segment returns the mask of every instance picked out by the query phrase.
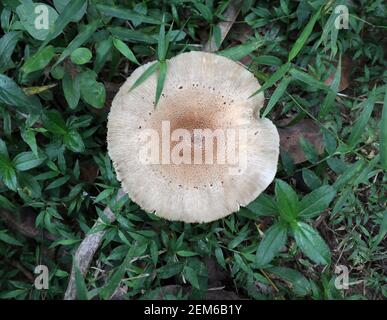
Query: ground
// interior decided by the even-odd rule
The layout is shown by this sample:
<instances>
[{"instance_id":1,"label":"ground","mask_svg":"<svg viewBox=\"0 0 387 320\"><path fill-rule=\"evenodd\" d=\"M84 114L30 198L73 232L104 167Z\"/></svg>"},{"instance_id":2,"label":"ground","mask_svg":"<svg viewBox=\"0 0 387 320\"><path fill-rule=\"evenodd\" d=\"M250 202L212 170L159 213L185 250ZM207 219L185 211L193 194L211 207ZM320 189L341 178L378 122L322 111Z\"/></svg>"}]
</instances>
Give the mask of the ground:
<instances>
[{"instance_id":1,"label":"ground","mask_svg":"<svg viewBox=\"0 0 387 320\"><path fill-rule=\"evenodd\" d=\"M386 274L386 243L387 221L386 198L387 143L386 44L386 6L382 0L338 1L200 1L71 1L65 0L43 1L45 10L30 1L5 1L1 2L0 81L0 299L62 299L67 291L68 299L177 299L198 298L249 299L383 299L387 297ZM125 195L119 193L120 187L106 149L106 123L111 101L120 86L139 64L157 60L160 87L154 95L157 101L163 90L164 60L190 49L212 51L244 64L263 84L265 104L261 115L270 118L278 127L281 139L280 159L276 179L253 203L228 217L208 224L190 224L166 221L143 211Z\"/></svg>"}]
</instances>

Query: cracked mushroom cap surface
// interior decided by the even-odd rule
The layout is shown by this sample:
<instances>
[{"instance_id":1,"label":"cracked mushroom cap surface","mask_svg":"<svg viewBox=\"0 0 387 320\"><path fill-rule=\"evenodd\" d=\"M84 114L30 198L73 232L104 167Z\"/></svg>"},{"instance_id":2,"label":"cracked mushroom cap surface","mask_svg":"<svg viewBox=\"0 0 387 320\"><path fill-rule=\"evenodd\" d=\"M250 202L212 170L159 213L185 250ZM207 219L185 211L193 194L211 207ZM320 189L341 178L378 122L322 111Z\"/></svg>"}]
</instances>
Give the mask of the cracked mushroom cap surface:
<instances>
[{"instance_id":1,"label":"cracked mushroom cap surface","mask_svg":"<svg viewBox=\"0 0 387 320\"><path fill-rule=\"evenodd\" d=\"M162 94L156 108L154 104L157 81L157 71L138 86L130 90L137 79L155 62L151 62L137 68L121 87L113 100L108 119L108 153L112 160L118 179L131 199L146 211L169 220L177 220L190 223L210 222L227 216L252 202L273 180L276 172L279 152L279 137L277 129L270 120L259 118L259 112L264 102L263 92L250 97L260 86L256 78L240 64L219 55L202 52L189 52L178 55L167 61L167 73Z\"/></svg>"}]
</instances>

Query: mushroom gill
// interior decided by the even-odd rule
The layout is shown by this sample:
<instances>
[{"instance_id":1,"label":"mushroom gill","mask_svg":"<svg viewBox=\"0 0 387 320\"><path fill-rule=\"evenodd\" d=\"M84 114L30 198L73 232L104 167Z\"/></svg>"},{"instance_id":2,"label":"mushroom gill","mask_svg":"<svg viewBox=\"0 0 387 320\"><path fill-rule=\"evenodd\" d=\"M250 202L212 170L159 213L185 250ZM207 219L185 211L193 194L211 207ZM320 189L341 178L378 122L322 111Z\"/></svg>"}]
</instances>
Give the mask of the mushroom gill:
<instances>
[{"instance_id":1,"label":"mushroom gill","mask_svg":"<svg viewBox=\"0 0 387 320\"><path fill-rule=\"evenodd\" d=\"M158 76L154 74L139 86L130 91L131 86L152 63L146 64L136 69L122 86L113 101L108 120L108 150L116 171L117 175L129 197L147 211L170 220L178 220L188 222L209 222L226 216L253 201L272 181L276 173L279 150L279 138L277 130L269 119L259 119L259 111L263 104L264 98L262 93L250 97L260 86L254 75L239 64L219 55L201 52L191 52L181 54L167 61L168 67L167 75L162 95L155 109L154 98Z\"/></svg>"}]
</instances>

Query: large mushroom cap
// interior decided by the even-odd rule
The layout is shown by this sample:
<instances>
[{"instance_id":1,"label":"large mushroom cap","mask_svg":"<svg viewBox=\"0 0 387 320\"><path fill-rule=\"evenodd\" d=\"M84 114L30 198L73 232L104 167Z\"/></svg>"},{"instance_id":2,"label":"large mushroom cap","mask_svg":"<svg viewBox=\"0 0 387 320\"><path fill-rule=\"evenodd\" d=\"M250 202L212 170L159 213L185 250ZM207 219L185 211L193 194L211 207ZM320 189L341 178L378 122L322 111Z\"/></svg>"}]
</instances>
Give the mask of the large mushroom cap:
<instances>
[{"instance_id":1,"label":"large mushroom cap","mask_svg":"<svg viewBox=\"0 0 387 320\"><path fill-rule=\"evenodd\" d=\"M239 64L222 56L203 52L190 52L181 54L167 61L167 74L162 95L155 109L154 102L157 83L157 74L155 73L139 86L130 91L134 83L153 62L144 65L136 69L122 86L113 101L108 120L108 150L118 177L129 197L147 211L170 220L178 220L188 222L209 222L226 216L249 204L271 183L276 173L279 151L279 138L277 130L269 119L259 119L259 110L263 104L264 98L262 93L250 97L260 86L254 75ZM198 139L195 133L197 129L206 129L213 134L219 129L227 139L223 145L221 136L216 136L212 150L208 151L207 137ZM236 150L234 160L219 161L223 151ZM173 136L176 129L185 129L190 135ZM202 162L193 161L198 153L202 158ZM213 161L206 162L207 153L213 156ZM168 162L170 157L181 159L180 163L172 160ZM145 152L156 148L159 153ZM150 158L159 160L149 162ZM192 150L200 150L197 154Z\"/></svg>"}]
</instances>

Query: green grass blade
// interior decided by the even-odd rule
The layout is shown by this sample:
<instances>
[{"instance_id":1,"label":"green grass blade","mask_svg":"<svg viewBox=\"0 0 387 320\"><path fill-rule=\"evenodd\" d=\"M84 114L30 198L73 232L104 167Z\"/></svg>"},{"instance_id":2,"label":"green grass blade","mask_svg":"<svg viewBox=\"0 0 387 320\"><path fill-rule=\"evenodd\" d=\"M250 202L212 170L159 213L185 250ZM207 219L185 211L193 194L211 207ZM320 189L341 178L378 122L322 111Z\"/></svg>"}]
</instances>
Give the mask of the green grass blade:
<instances>
[{"instance_id":1,"label":"green grass blade","mask_svg":"<svg viewBox=\"0 0 387 320\"><path fill-rule=\"evenodd\" d=\"M326 97L323 102L319 111L318 117L321 118L325 117L328 114L332 107L338 92L340 82L341 78L341 55L339 59L339 60L334 77L330 86L331 91L328 92Z\"/></svg>"},{"instance_id":2,"label":"green grass blade","mask_svg":"<svg viewBox=\"0 0 387 320\"><path fill-rule=\"evenodd\" d=\"M144 71L142 75L138 78L129 90L129 92L140 85L152 75L159 67L159 63L157 62L155 62Z\"/></svg>"},{"instance_id":3,"label":"green grass blade","mask_svg":"<svg viewBox=\"0 0 387 320\"><path fill-rule=\"evenodd\" d=\"M163 22L160 27L158 42L157 52L159 61L164 61L166 56L167 48L167 40L165 34L165 25L164 20L163 18Z\"/></svg>"},{"instance_id":4,"label":"green grass blade","mask_svg":"<svg viewBox=\"0 0 387 320\"><path fill-rule=\"evenodd\" d=\"M140 18L143 23L154 24L159 24L162 22L159 20L149 16L143 15L137 12L133 12L133 11L127 8L120 6L111 5L103 4L97 4L96 6L99 11L104 15L117 18L132 21L136 21Z\"/></svg>"},{"instance_id":5,"label":"green grass blade","mask_svg":"<svg viewBox=\"0 0 387 320\"><path fill-rule=\"evenodd\" d=\"M354 125L353 129L348 141L348 145L353 148L357 145L360 139L363 132L366 127L372 113L374 106L375 89L370 94L358 119Z\"/></svg>"},{"instance_id":6,"label":"green grass blade","mask_svg":"<svg viewBox=\"0 0 387 320\"><path fill-rule=\"evenodd\" d=\"M299 70L295 68L292 68L289 72L295 80L298 80L310 86L323 90L327 90L330 88L322 82L316 79L307 73Z\"/></svg>"},{"instance_id":7,"label":"green grass blade","mask_svg":"<svg viewBox=\"0 0 387 320\"><path fill-rule=\"evenodd\" d=\"M115 38L113 38L113 44L116 49L123 55L132 62L138 65L140 64L132 51L124 42L119 39Z\"/></svg>"},{"instance_id":8,"label":"green grass blade","mask_svg":"<svg viewBox=\"0 0 387 320\"><path fill-rule=\"evenodd\" d=\"M279 67L276 72L272 74L262 86L260 89L253 93L250 97L251 97L265 90L273 85L279 80L287 73L291 66L291 63L289 62Z\"/></svg>"},{"instance_id":9,"label":"green grass blade","mask_svg":"<svg viewBox=\"0 0 387 320\"><path fill-rule=\"evenodd\" d=\"M42 42L41 48L47 45L50 41L58 36L63 30L67 25L67 24L71 22L74 17L81 9L84 5L85 4L85 0L76 0L72 1L69 1L67 5L64 8L58 18L55 22L53 29L51 30L50 31L43 43Z\"/></svg>"},{"instance_id":10,"label":"green grass blade","mask_svg":"<svg viewBox=\"0 0 387 320\"><path fill-rule=\"evenodd\" d=\"M380 125L381 134L380 145L380 156L381 164L384 170L387 170L387 86L386 84L385 89L384 103Z\"/></svg>"},{"instance_id":11,"label":"green grass blade","mask_svg":"<svg viewBox=\"0 0 387 320\"><path fill-rule=\"evenodd\" d=\"M164 61L160 61L159 64L159 72L157 82L156 94L155 103L155 108L157 105L163 90L166 77L167 69L167 63Z\"/></svg>"},{"instance_id":12,"label":"green grass blade","mask_svg":"<svg viewBox=\"0 0 387 320\"><path fill-rule=\"evenodd\" d=\"M89 300L87 287L86 286L84 278L75 261L75 257L74 260L75 279L76 289L76 295L78 300Z\"/></svg>"},{"instance_id":13,"label":"green grass blade","mask_svg":"<svg viewBox=\"0 0 387 320\"><path fill-rule=\"evenodd\" d=\"M217 53L220 55L228 58L232 60L237 61L247 56L257 49L262 46L264 42L260 40L259 40L248 43L244 44L243 44L226 49L219 52Z\"/></svg>"},{"instance_id":14,"label":"green grass blade","mask_svg":"<svg viewBox=\"0 0 387 320\"><path fill-rule=\"evenodd\" d=\"M289 77L284 77L281 81L280 83L273 93L270 99L266 108L262 114L262 117L266 117L267 115L272 109L279 100L283 95L287 88L291 80L291 78Z\"/></svg>"},{"instance_id":15,"label":"green grass blade","mask_svg":"<svg viewBox=\"0 0 387 320\"><path fill-rule=\"evenodd\" d=\"M84 30L75 37L69 44L62 53L56 62L53 66L54 67L58 65L60 63L66 58L71 55L72 52L78 48L90 38L94 33L97 28L99 23L98 21L95 21L85 26Z\"/></svg>"},{"instance_id":16,"label":"green grass blade","mask_svg":"<svg viewBox=\"0 0 387 320\"><path fill-rule=\"evenodd\" d=\"M288 62L292 61L298 54L305 44L312 32L315 24L319 18L321 14L322 9L322 5L319 9L310 20L296 41L289 54L288 58Z\"/></svg>"}]
</instances>

